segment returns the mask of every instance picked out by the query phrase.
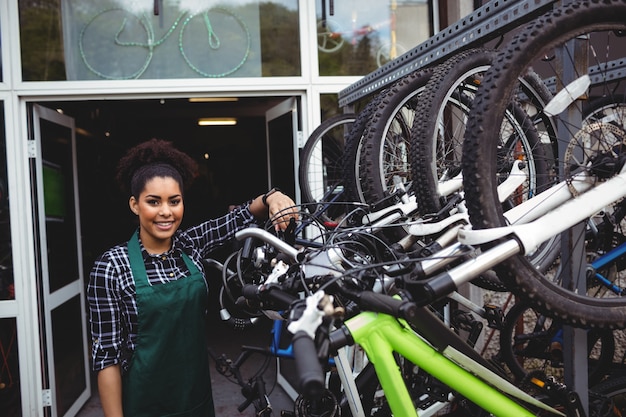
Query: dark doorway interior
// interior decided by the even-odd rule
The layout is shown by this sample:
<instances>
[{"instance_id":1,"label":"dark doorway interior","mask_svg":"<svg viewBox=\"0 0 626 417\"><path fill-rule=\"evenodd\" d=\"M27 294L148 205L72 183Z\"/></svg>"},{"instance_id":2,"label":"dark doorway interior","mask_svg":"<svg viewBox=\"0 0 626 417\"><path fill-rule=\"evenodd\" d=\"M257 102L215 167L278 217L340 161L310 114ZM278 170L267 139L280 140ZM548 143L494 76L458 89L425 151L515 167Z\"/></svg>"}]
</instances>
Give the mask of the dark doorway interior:
<instances>
[{"instance_id":1,"label":"dark doorway interior","mask_svg":"<svg viewBox=\"0 0 626 417\"><path fill-rule=\"evenodd\" d=\"M127 148L154 137L169 140L196 159L200 167L200 175L186 195L184 227L225 213L231 204L238 204L267 190L267 161L265 123L265 111L286 97L254 97L225 102L191 102L187 99L109 100L63 102L46 102L40 104L60 111L76 120L79 191L83 254L86 278L96 256L114 244L127 240L136 225L128 207L128 196L120 194L114 181L115 166ZM237 126L198 126L198 118L229 116L238 118ZM229 247L223 253L229 253Z\"/></svg>"}]
</instances>

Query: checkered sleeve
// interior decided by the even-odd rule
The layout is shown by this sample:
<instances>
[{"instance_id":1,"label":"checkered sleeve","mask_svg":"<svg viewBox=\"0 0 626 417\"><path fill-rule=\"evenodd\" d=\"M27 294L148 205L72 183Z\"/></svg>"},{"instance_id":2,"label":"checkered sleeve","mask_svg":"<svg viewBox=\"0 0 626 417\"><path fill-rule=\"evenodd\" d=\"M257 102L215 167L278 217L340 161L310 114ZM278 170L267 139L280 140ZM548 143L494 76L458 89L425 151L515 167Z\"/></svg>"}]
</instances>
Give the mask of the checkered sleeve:
<instances>
[{"instance_id":1,"label":"checkered sleeve","mask_svg":"<svg viewBox=\"0 0 626 417\"><path fill-rule=\"evenodd\" d=\"M209 220L196 226L186 230L183 234L183 239L190 239L191 246L195 248L200 252L197 255L202 259L207 257L211 251L225 244L232 242L236 232L252 225L256 223L256 220L250 211L248 203L240 206L221 217ZM183 245L189 247L189 243Z\"/></svg>"},{"instance_id":2,"label":"checkered sleeve","mask_svg":"<svg viewBox=\"0 0 626 417\"><path fill-rule=\"evenodd\" d=\"M120 284L123 274L119 267L119 259L114 258L122 252L118 247L117 251L113 249L108 251L95 261L90 274L89 284L87 290L87 298L89 306L92 349L92 364L93 370L97 371L114 364L121 363L120 354L123 342L122 321L122 298L120 290Z\"/></svg>"}]
</instances>

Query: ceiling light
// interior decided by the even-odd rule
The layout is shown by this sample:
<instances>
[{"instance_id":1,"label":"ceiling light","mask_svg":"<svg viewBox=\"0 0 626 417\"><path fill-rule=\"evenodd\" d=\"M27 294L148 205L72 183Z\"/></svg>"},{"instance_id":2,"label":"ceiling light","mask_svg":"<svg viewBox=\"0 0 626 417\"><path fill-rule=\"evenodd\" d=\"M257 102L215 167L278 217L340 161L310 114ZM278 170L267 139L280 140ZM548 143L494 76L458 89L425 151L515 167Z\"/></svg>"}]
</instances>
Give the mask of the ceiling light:
<instances>
[{"instance_id":1,"label":"ceiling light","mask_svg":"<svg viewBox=\"0 0 626 417\"><path fill-rule=\"evenodd\" d=\"M192 98L188 98L189 102L234 102L238 101L238 97L190 97Z\"/></svg>"},{"instance_id":2,"label":"ceiling light","mask_svg":"<svg viewBox=\"0 0 626 417\"><path fill-rule=\"evenodd\" d=\"M198 126L229 126L237 124L237 119L233 117L222 117L220 118L202 118L198 119Z\"/></svg>"}]
</instances>

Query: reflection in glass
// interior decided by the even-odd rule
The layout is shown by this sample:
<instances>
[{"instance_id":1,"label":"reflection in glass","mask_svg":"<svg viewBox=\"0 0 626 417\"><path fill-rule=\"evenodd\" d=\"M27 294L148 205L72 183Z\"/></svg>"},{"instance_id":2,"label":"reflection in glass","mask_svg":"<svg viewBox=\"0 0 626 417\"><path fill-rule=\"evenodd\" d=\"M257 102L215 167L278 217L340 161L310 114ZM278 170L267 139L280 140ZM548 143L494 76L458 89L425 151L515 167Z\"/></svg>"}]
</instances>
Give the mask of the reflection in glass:
<instances>
[{"instance_id":1,"label":"reflection in glass","mask_svg":"<svg viewBox=\"0 0 626 417\"><path fill-rule=\"evenodd\" d=\"M405 0L401 2L394 0L382 1L374 0L335 2L333 11L326 10L324 1L317 3L317 44L320 75L365 75L403 54L430 37L431 31L429 6L427 0Z\"/></svg>"},{"instance_id":2,"label":"reflection in glass","mask_svg":"<svg viewBox=\"0 0 626 417\"><path fill-rule=\"evenodd\" d=\"M263 1L210 2L209 4L195 0L165 0L158 2L110 0L86 2L82 0L45 0L34 2L20 1L20 30L23 62L22 71L24 81L108 79L113 80L140 79L300 76L299 10L297 0Z\"/></svg>"},{"instance_id":3,"label":"reflection in glass","mask_svg":"<svg viewBox=\"0 0 626 417\"><path fill-rule=\"evenodd\" d=\"M74 188L72 166L71 129L42 119L41 124L43 167L44 200L46 223L46 232L48 256L48 271L51 293L76 280L78 276L78 254L76 246L76 229L74 209Z\"/></svg>"},{"instance_id":4,"label":"reflection in glass","mask_svg":"<svg viewBox=\"0 0 626 417\"><path fill-rule=\"evenodd\" d=\"M0 408L2 417L19 417L22 415L21 410L21 391L19 378L18 355L16 321L13 317L9 319L0 319Z\"/></svg>"}]
</instances>

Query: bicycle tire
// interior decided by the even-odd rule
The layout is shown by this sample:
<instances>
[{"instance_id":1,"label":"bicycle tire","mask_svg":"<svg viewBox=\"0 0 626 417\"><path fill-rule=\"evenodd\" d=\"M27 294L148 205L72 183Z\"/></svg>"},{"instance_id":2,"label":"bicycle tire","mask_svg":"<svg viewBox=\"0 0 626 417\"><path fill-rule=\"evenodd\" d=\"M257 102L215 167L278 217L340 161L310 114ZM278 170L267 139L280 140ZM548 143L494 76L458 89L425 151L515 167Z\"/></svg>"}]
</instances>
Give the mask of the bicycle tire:
<instances>
[{"instance_id":1,"label":"bicycle tire","mask_svg":"<svg viewBox=\"0 0 626 417\"><path fill-rule=\"evenodd\" d=\"M488 71L474 101L474 106L469 118L463 150L463 185L466 192L466 201L473 229L482 229L506 225L501 205L497 203L496 184L497 136L508 104L516 88L519 76L532 66L543 66L541 75L545 79L551 63L550 59L556 56L554 49L583 36L591 43L610 37L612 46L623 44L618 35L626 31L626 24L622 18L626 13L626 0L582 0L555 9L536 19L510 41L499 53L494 64ZM555 317L571 325L583 327L626 328L626 301L623 297L597 298L569 290L534 268L523 255L516 255L498 265L498 275L510 288L544 314ZM590 58L599 59L599 55L589 53ZM566 54L559 54L560 59L568 58ZM611 56L608 48L604 56ZM557 115L551 114L552 118L558 121ZM611 89L604 89L604 93L610 93ZM564 130L569 125L561 124ZM576 138L572 132L570 138Z\"/></svg>"},{"instance_id":2,"label":"bicycle tire","mask_svg":"<svg viewBox=\"0 0 626 417\"><path fill-rule=\"evenodd\" d=\"M362 148L364 132L373 114L386 90L384 90L375 95L357 115L357 118L353 124L346 138L345 143L344 152L342 156L342 168L344 183L344 190L347 201L353 201L361 203L366 203L362 190L360 171L360 153Z\"/></svg>"},{"instance_id":3,"label":"bicycle tire","mask_svg":"<svg viewBox=\"0 0 626 417\"><path fill-rule=\"evenodd\" d=\"M423 116L415 119L411 132L411 166L414 180L412 184L414 195L422 213L438 213L450 198L439 194L439 184L447 180L451 180L461 172L462 145L467 117L471 109L474 96L484 74L491 65L496 55L495 49L475 48L455 55L437 67L436 71L426 85L416 112ZM522 185L530 187L522 192L527 198L548 187L553 180L549 174L555 163L550 156L546 156L546 150L539 137L534 135L525 141L520 138L522 145L526 144L522 152L514 148L509 149L517 154L514 159L526 158L525 173L535 176ZM525 102L524 106L545 106L552 96L536 73L531 71L523 76ZM555 238L540 246L532 255L532 261L540 270L544 270L554 262L560 247L559 240ZM554 137L552 127L547 124L547 138ZM523 112L513 109L511 117Z\"/></svg>"},{"instance_id":4,"label":"bicycle tire","mask_svg":"<svg viewBox=\"0 0 626 417\"><path fill-rule=\"evenodd\" d=\"M536 311L527 303L522 301L517 303L507 312L500 334L500 358L506 365L517 381L523 380L529 372L540 370L549 375L562 378L564 370L562 354L563 350L563 343L559 335L562 325L556 321ZM599 382L607 373L611 365L615 350L615 340L612 331L605 329L590 329L587 335L587 349L589 358L588 379L590 386Z\"/></svg>"},{"instance_id":5,"label":"bicycle tire","mask_svg":"<svg viewBox=\"0 0 626 417\"><path fill-rule=\"evenodd\" d=\"M626 96L622 94L615 95L602 97L584 104L583 110L585 119L591 123L596 122L600 122L613 123L620 127L624 126L626 123Z\"/></svg>"},{"instance_id":6,"label":"bicycle tire","mask_svg":"<svg viewBox=\"0 0 626 417\"><path fill-rule=\"evenodd\" d=\"M322 122L311 134L307 140L300 155L299 178L302 202L307 203L315 203L328 200L329 193L340 192L343 181L342 158L345 146L345 136L357 118L354 113L347 113L336 115Z\"/></svg>"},{"instance_id":7,"label":"bicycle tire","mask_svg":"<svg viewBox=\"0 0 626 417\"><path fill-rule=\"evenodd\" d=\"M393 187L393 176L398 175L407 188L410 184L412 175L409 167L410 131L414 120L417 103L421 100L420 94L433 73L432 67L417 71L405 76L399 80L382 95L378 104L364 133L362 148L360 155L360 172L362 180L363 195L367 203L373 203L383 199Z\"/></svg>"}]
</instances>

